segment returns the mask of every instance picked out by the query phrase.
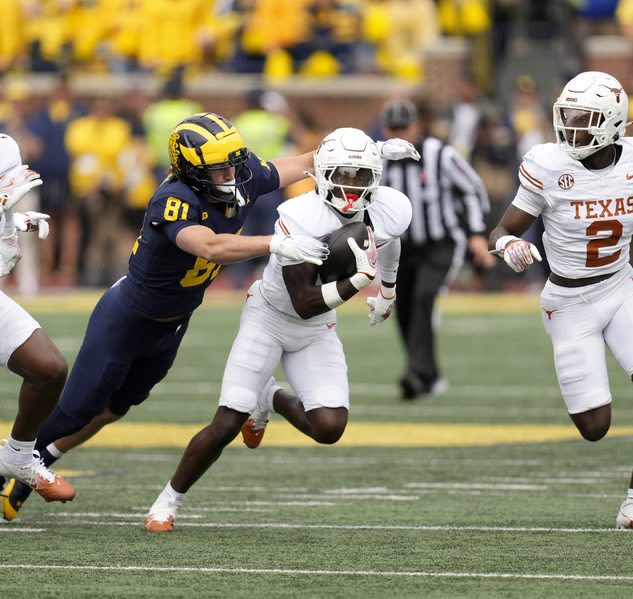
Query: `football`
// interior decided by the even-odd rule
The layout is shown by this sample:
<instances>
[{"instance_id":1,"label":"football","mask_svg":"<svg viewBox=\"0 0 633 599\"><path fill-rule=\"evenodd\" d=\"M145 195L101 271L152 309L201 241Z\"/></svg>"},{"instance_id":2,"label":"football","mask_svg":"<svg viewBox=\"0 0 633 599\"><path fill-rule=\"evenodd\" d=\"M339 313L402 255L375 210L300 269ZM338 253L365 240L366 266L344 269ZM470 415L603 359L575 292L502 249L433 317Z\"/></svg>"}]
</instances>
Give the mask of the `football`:
<instances>
[{"instance_id":1,"label":"football","mask_svg":"<svg viewBox=\"0 0 633 599\"><path fill-rule=\"evenodd\" d=\"M323 238L323 241L328 244L329 250L329 256L319 268L319 275L322 283L327 283L339 280L353 275L356 271L356 262L354 254L348 244L347 239L351 237L355 239L360 248L366 249L369 245L369 238L366 225L362 222L354 222L345 225Z\"/></svg>"}]
</instances>

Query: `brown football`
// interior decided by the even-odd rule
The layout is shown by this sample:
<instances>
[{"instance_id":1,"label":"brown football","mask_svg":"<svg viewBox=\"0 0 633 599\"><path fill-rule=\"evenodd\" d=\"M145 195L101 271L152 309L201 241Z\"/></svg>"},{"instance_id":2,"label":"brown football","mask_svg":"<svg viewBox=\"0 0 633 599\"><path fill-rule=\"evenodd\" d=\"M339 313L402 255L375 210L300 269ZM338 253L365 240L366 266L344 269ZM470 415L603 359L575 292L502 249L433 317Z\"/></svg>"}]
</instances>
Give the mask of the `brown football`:
<instances>
[{"instance_id":1,"label":"brown football","mask_svg":"<svg viewBox=\"0 0 633 599\"><path fill-rule=\"evenodd\" d=\"M322 283L327 283L345 278L353 275L356 271L356 261L354 255L346 240L350 237L354 238L361 249L366 249L369 245L369 238L366 225L362 222L349 223L334 231L323 239L328 245L330 253L328 257L319 268L319 275Z\"/></svg>"}]
</instances>

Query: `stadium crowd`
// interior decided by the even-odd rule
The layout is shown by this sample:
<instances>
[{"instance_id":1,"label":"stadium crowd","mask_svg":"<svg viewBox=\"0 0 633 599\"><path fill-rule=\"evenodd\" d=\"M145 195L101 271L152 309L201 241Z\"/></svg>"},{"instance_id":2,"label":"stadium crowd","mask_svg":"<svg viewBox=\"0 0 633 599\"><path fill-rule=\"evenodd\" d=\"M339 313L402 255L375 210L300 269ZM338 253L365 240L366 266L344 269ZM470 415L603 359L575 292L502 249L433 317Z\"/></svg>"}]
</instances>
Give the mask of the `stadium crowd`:
<instances>
[{"instance_id":1,"label":"stadium crowd","mask_svg":"<svg viewBox=\"0 0 633 599\"><path fill-rule=\"evenodd\" d=\"M108 285L125 271L130 249L137 235L148 199L168 167L165 139L176 122L197 111L215 109L207 97L190 93L183 81L204 73L261 75L261 87L236 100L234 110L226 115L238 125L250 147L267 159L309 149L336 123L324 123L301 104L272 91L276 83L291 77L330 78L340 74L387 76L409 82L412 98L430 122L430 133L454 146L475 168L484 181L491 201L490 223L499 216L517 186L516 171L522 155L534 144L553 139L548 104L568 76L586 67L578 39L584 33L616 33L626 40L633 21L633 1L608 2L441 0L4 0L0 31L0 129L19 141L24 160L41 174L46 184L24 201L51 216L51 235L47 243L31 247L26 239L24 265L17 268L19 289L25 293L34 292L39 284ZM423 58L433 43L452 36L471 44L460 81L452 81L455 91L448 101L436 101ZM72 83L74 76L89 75L149 75L160 81L159 92L137 88L122 92L78 94ZM537 75L528 68L508 68L517 31L520 39L554 44L559 70ZM465 270L475 276L455 283L473 289L511 285L524 286L527 278L548 275L546 261L541 272L518 276ZM279 193L248 226L270 228L278 203L306 188L305 181L283 195ZM28 77L54 76L53 92L32 94ZM251 264L230 268L234 287L244 286L252 279ZM376 109L362 127L376 139L384 138ZM539 239L538 221L530 238Z\"/></svg>"}]
</instances>

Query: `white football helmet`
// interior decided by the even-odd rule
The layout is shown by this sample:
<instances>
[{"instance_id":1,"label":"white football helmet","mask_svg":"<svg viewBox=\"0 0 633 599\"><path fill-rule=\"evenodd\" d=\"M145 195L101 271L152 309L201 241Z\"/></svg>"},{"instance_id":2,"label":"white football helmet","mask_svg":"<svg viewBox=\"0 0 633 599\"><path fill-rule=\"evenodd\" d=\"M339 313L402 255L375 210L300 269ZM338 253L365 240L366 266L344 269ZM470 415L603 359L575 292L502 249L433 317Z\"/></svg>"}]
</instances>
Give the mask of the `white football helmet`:
<instances>
[{"instance_id":1,"label":"white football helmet","mask_svg":"<svg viewBox=\"0 0 633 599\"><path fill-rule=\"evenodd\" d=\"M569 81L554 104L553 109L553 123L557 138L558 145L573 158L582 160L614 142L623 134L627 126L628 108L628 97L618 80L606 73L593 71L581 73ZM591 135L591 140L583 145L577 145L577 133L584 131Z\"/></svg>"},{"instance_id":2,"label":"white football helmet","mask_svg":"<svg viewBox=\"0 0 633 599\"><path fill-rule=\"evenodd\" d=\"M382 161L379 149L374 141L361 130L353 128L339 128L325 137L316 151L314 159L314 166L318 195L342 214L350 214L367 209L373 200L373 194L378 188L382 173Z\"/></svg>"}]
</instances>

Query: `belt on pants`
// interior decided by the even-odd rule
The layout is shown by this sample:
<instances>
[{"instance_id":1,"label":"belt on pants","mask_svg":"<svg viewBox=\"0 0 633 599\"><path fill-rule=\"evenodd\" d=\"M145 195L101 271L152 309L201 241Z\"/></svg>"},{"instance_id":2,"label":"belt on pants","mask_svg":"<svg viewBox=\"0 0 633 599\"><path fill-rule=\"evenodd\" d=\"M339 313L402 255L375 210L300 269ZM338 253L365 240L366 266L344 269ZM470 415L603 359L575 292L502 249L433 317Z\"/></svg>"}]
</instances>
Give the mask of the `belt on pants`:
<instances>
[{"instance_id":1,"label":"belt on pants","mask_svg":"<svg viewBox=\"0 0 633 599\"><path fill-rule=\"evenodd\" d=\"M586 278L572 279L563 277L552 272L549 276L549 280L555 284L564 287L572 288L595 284L608 279L615 275L618 271Z\"/></svg>"}]
</instances>

